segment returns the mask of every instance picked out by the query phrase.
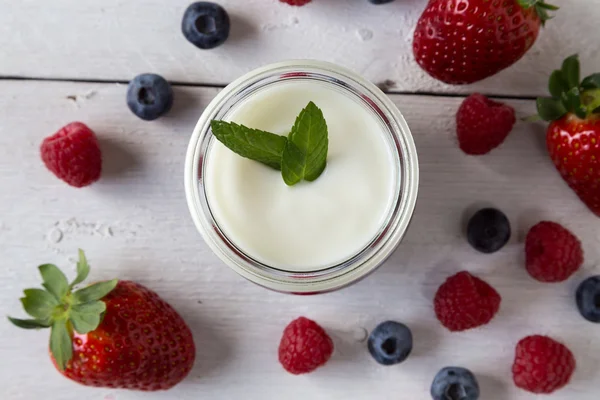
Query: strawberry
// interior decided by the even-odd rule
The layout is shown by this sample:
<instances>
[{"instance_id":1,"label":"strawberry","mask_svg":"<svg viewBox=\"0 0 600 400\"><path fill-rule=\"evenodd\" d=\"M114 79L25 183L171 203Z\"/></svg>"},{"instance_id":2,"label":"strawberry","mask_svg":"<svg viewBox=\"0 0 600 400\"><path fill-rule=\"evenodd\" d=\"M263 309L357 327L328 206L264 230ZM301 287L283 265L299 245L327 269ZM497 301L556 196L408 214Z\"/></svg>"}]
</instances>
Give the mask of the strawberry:
<instances>
[{"instance_id":1,"label":"strawberry","mask_svg":"<svg viewBox=\"0 0 600 400\"><path fill-rule=\"evenodd\" d=\"M430 0L418 22L414 33L413 50L417 63L431 76L446 83L453 84L464 84L476 82L493 75L515 63L531 48L538 36L540 28L549 17L548 10L555 10L559 8L548 4L543 0L504 0L500 1L484 0Z\"/></svg>"},{"instance_id":2,"label":"strawberry","mask_svg":"<svg viewBox=\"0 0 600 400\"><path fill-rule=\"evenodd\" d=\"M96 283L76 291L72 289L87 277L89 269L84 253L80 250L76 278L70 285L65 276L55 265L46 264L39 267L45 289L26 289L21 300L26 312L34 318L26 320L8 318L12 323L21 328L30 329L51 328L50 341L50 355L55 366L61 374L74 381L89 386L119 388L149 391L170 389L184 379L192 368L195 358L195 347L191 331L177 312L154 292L134 282L113 280Z\"/></svg>"},{"instance_id":3,"label":"strawberry","mask_svg":"<svg viewBox=\"0 0 600 400\"><path fill-rule=\"evenodd\" d=\"M565 60L560 70L555 70L550 77L549 88L552 97L542 98L537 98L537 107L539 116L543 119L551 122L547 130L546 143L549 154L558 171L570 187L589 208L595 214L600 218L600 73L593 74L585 78L580 82L580 67L578 57L574 55Z\"/></svg>"}]
</instances>

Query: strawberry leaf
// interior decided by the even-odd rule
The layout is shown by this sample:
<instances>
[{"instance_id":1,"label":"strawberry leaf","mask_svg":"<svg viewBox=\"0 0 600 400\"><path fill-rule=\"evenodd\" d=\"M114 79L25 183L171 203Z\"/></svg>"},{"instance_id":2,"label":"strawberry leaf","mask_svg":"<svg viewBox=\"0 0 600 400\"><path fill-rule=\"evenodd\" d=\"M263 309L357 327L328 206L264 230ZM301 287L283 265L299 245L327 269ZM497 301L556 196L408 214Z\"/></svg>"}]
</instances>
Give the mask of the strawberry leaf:
<instances>
[{"instance_id":1,"label":"strawberry leaf","mask_svg":"<svg viewBox=\"0 0 600 400\"><path fill-rule=\"evenodd\" d=\"M10 317L8 317L9 321L19 328L28 329L42 329L50 327L51 326L47 323L43 321L31 319L23 320L25 319L18 319Z\"/></svg>"},{"instance_id":2,"label":"strawberry leaf","mask_svg":"<svg viewBox=\"0 0 600 400\"><path fill-rule=\"evenodd\" d=\"M77 332L81 334L86 334L96 329L100 324L102 313L104 313L106 309L105 303L101 301L96 301L88 303L82 304L77 304L72 307L69 316L75 330Z\"/></svg>"},{"instance_id":3,"label":"strawberry leaf","mask_svg":"<svg viewBox=\"0 0 600 400\"><path fill-rule=\"evenodd\" d=\"M579 87L580 77L580 65L577 53L569 57L564 60L561 68L562 74L566 82L568 89Z\"/></svg>"},{"instance_id":4,"label":"strawberry leaf","mask_svg":"<svg viewBox=\"0 0 600 400\"><path fill-rule=\"evenodd\" d=\"M567 113L567 110L560 100L551 98L538 98L536 102L538 113L541 118L546 121L551 121L556 120L560 118Z\"/></svg>"},{"instance_id":5,"label":"strawberry leaf","mask_svg":"<svg viewBox=\"0 0 600 400\"><path fill-rule=\"evenodd\" d=\"M101 282L91 285L85 288L79 290L73 294L73 304L79 304L97 301L100 300L114 289L118 283L118 279L113 279L115 280Z\"/></svg>"},{"instance_id":6,"label":"strawberry leaf","mask_svg":"<svg viewBox=\"0 0 600 400\"><path fill-rule=\"evenodd\" d=\"M77 263L77 275L74 281L70 285L71 289L78 284L82 282L86 279L89 274L90 268L83 250L79 249L79 259Z\"/></svg>"},{"instance_id":7,"label":"strawberry leaf","mask_svg":"<svg viewBox=\"0 0 600 400\"><path fill-rule=\"evenodd\" d=\"M25 297L21 298L22 305L27 313L34 318L40 320L46 320L50 318L52 313L59 303L55 297L45 290L39 289L26 289L24 291Z\"/></svg>"},{"instance_id":8,"label":"strawberry leaf","mask_svg":"<svg viewBox=\"0 0 600 400\"><path fill-rule=\"evenodd\" d=\"M66 322L63 318L54 322L52 326L50 340L50 350L60 371L64 371L67 363L72 357L73 353L71 337L67 329Z\"/></svg>"},{"instance_id":9,"label":"strawberry leaf","mask_svg":"<svg viewBox=\"0 0 600 400\"><path fill-rule=\"evenodd\" d=\"M537 1L536 5L537 7L552 11L556 11L560 9L560 7L553 5L545 3L542 1Z\"/></svg>"},{"instance_id":10,"label":"strawberry leaf","mask_svg":"<svg viewBox=\"0 0 600 400\"><path fill-rule=\"evenodd\" d=\"M548 14L548 11L555 11L559 9L559 7L550 4L546 4L544 0L517 0L518 4L525 10L529 9L533 7L541 21L542 25L545 25L545 22L553 17Z\"/></svg>"},{"instance_id":11,"label":"strawberry leaf","mask_svg":"<svg viewBox=\"0 0 600 400\"><path fill-rule=\"evenodd\" d=\"M600 113L600 88L596 89L586 90L582 95L582 101L585 106L587 111L588 111L587 116L593 114Z\"/></svg>"},{"instance_id":12,"label":"strawberry leaf","mask_svg":"<svg viewBox=\"0 0 600 400\"><path fill-rule=\"evenodd\" d=\"M595 73L583 79L581 83L581 87L583 90L587 90L600 89L600 73Z\"/></svg>"},{"instance_id":13,"label":"strawberry leaf","mask_svg":"<svg viewBox=\"0 0 600 400\"><path fill-rule=\"evenodd\" d=\"M571 112L575 112L575 110L581 106L581 101L579 89L575 87L569 90L563 94L562 102L566 109Z\"/></svg>"},{"instance_id":14,"label":"strawberry leaf","mask_svg":"<svg viewBox=\"0 0 600 400\"><path fill-rule=\"evenodd\" d=\"M549 90L551 94L554 98L560 98L563 92L565 92L569 89L567 84L564 78L561 70L555 70L551 75L549 81Z\"/></svg>"},{"instance_id":15,"label":"strawberry leaf","mask_svg":"<svg viewBox=\"0 0 600 400\"><path fill-rule=\"evenodd\" d=\"M45 289L55 297L57 301L61 301L67 293L69 289L69 285L66 277L62 271L55 265L51 264L45 264L38 267L44 282L43 285Z\"/></svg>"}]
</instances>

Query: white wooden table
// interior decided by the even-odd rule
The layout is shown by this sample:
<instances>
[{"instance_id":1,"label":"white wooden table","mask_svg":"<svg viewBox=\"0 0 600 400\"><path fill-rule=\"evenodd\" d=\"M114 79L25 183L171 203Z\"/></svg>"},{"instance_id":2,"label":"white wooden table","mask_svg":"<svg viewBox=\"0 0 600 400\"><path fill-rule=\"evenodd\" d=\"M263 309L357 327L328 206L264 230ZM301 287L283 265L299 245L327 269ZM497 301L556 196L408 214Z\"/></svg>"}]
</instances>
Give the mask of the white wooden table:
<instances>
[{"instance_id":1,"label":"white wooden table","mask_svg":"<svg viewBox=\"0 0 600 400\"><path fill-rule=\"evenodd\" d=\"M0 302L2 314L22 315L18 299L22 288L38 285L37 264L50 261L72 269L77 247L86 250L93 268L92 279L130 278L154 289L182 313L193 329L198 349L197 363L189 378L170 392L149 394L82 387L60 377L48 359L46 333L18 331L6 322L0 323L0 397L7 400L262 399L368 399L425 400L435 372L448 364L470 367L480 379L484 400L522 400L536 397L514 388L510 372L516 341L529 334L548 334L570 346L579 365L571 384L550 398L558 400L590 400L599 398L600 326L585 322L576 311L573 296L577 284L587 275L600 273L600 221L582 205L559 178L544 150L544 126L519 123L504 145L486 157L465 157L456 146L453 119L463 94L477 91L502 97L524 117L535 112L533 97L545 93L547 75L567 56L578 51L586 73L600 69L600 47L596 34L600 0L554 2L564 7L549 24L531 52L515 66L484 82L464 87L445 86L424 75L411 56L411 32L426 0L401 0L378 8L362 0L315 0L313 5L295 9L270 0L219 0L232 15L232 37L222 48L202 52L185 41L179 30L181 15L190 0L0 0L0 225L1 259ZM420 155L421 179L420 196L412 226L396 254L379 270L361 283L333 294L299 298L270 292L245 281L222 264L206 247L189 217L183 190L183 162L189 136L202 110L222 86L243 73L269 62L302 57L318 58L347 66L385 87L410 124ZM78 191L55 179L42 165L38 152L42 139L73 119L85 122L98 133L106 163L102 181ZM469 270L492 283L504 297L499 315L487 327L458 334L446 331L435 319L431 301L439 284L459 268ZM584 269L565 284L550 285L534 282L523 269L523 238L529 227L543 218L562 222L582 239L586 256ZM276 350L283 326L301 314L319 321L334 337L336 351L330 363L314 374L299 377L286 374L277 362ZM156 72L175 82L175 107L167 117L151 123L140 121L125 107L125 82L141 72ZM507 212L515 233L506 249L492 256L475 254L461 233L466 212L489 203ZM386 318L408 323L415 335L415 352L405 364L381 368L369 357L364 340L367 331Z\"/></svg>"}]
</instances>

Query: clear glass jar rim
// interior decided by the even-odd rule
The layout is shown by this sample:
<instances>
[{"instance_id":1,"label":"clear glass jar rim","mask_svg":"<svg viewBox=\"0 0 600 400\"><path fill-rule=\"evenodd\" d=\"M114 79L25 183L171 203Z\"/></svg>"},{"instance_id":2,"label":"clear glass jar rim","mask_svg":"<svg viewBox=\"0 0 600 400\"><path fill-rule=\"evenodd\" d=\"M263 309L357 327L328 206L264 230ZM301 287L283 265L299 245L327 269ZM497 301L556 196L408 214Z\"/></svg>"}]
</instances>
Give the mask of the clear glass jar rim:
<instances>
[{"instance_id":1,"label":"clear glass jar rim","mask_svg":"<svg viewBox=\"0 0 600 400\"><path fill-rule=\"evenodd\" d=\"M408 126L402 115L393 102L376 86L354 73L331 63L309 60L292 60L265 66L250 72L233 82L221 91L205 109L195 128L188 146L185 167L185 188L188 205L193 219L204 240L218 257L242 276L262 286L278 291L296 293L316 293L338 289L355 282L371 272L384 262L397 246L407 229L415 207L418 189L419 175L416 148ZM398 198L388 223L382 229L382 234L376 238L376 246L369 246L353 257L333 267L313 272L295 272L283 271L275 267L261 264L245 254L221 232L210 211L201 181L204 156L211 142L210 121L220 114L228 111L227 107L242 100L245 95L230 104L227 103L268 79L275 79L271 84L284 79L309 79L313 74L323 76L350 89L371 107L372 111L384 120L394 139L395 151L399 157L401 179Z\"/></svg>"}]
</instances>

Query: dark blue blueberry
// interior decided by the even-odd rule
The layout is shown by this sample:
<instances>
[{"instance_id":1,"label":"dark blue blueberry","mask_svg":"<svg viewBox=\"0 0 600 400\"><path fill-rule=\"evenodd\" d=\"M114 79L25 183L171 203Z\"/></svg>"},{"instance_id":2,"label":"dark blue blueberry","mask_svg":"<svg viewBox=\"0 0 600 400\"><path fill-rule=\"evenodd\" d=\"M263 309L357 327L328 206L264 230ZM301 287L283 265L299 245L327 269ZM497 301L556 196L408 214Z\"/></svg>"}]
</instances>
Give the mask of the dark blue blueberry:
<instances>
[{"instance_id":1,"label":"dark blue blueberry","mask_svg":"<svg viewBox=\"0 0 600 400\"><path fill-rule=\"evenodd\" d=\"M392 321L387 321L378 325L371 333L368 339L368 349L370 353L377 362L383 365L392 365L402 362L407 359L413 348L413 341L412 334L409 328L403 324Z\"/></svg>"},{"instance_id":2,"label":"dark blue blueberry","mask_svg":"<svg viewBox=\"0 0 600 400\"><path fill-rule=\"evenodd\" d=\"M377 5L389 3L395 0L369 0L370 3Z\"/></svg>"},{"instance_id":3,"label":"dark blue blueberry","mask_svg":"<svg viewBox=\"0 0 600 400\"><path fill-rule=\"evenodd\" d=\"M576 300L578 308L582 316L588 321L596 323L600 323L600 276L595 276L587 279L580 284L576 293Z\"/></svg>"},{"instance_id":4,"label":"dark blue blueberry","mask_svg":"<svg viewBox=\"0 0 600 400\"><path fill-rule=\"evenodd\" d=\"M480 391L478 383L474 375L468 369L457 367L446 367L437 374L431 386L431 395L434 400L475 400L479 399Z\"/></svg>"},{"instance_id":5,"label":"dark blue blueberry","mask_svg":"<svg viewBox=\"0 0 600 400\"><path fill-rule=\"evenodd\" d=\"M227 40L230 30L230 22L229 17L224 8L217 4L209 2L197 2L190 5L185 11L182 22L182 31L187 40L196 46L202 49L212 49L222 44Z\"/></svg>"},{"instance_id":6,"label":"dark blue blueberry","mask_svg":"<svg viewBox=\"0 0 600 400\"><path fill-rule=\"evenodd\" d=\"M127 104L130 109L135 115L144 120L149 121L154 120L165 114L171 109L173 102L173 92L169 83L161 76L154 74L142 74L135 77L129 84L127 94Z\"/></svg>"},{"instance_id":7,"label":"dark blue blueberry","mask_svg":"<svg viewBox=\"0 0 600 400\"><path fill-rule=\"evenodd\" d=\"M511 235L511 229L509 221L505 214L496 209L490 208L485 208L475 213L468 223L467 232L468 242L477 250L483 253L493 253L504 247L509 240Z\"/></svg>"}]
</instances>

